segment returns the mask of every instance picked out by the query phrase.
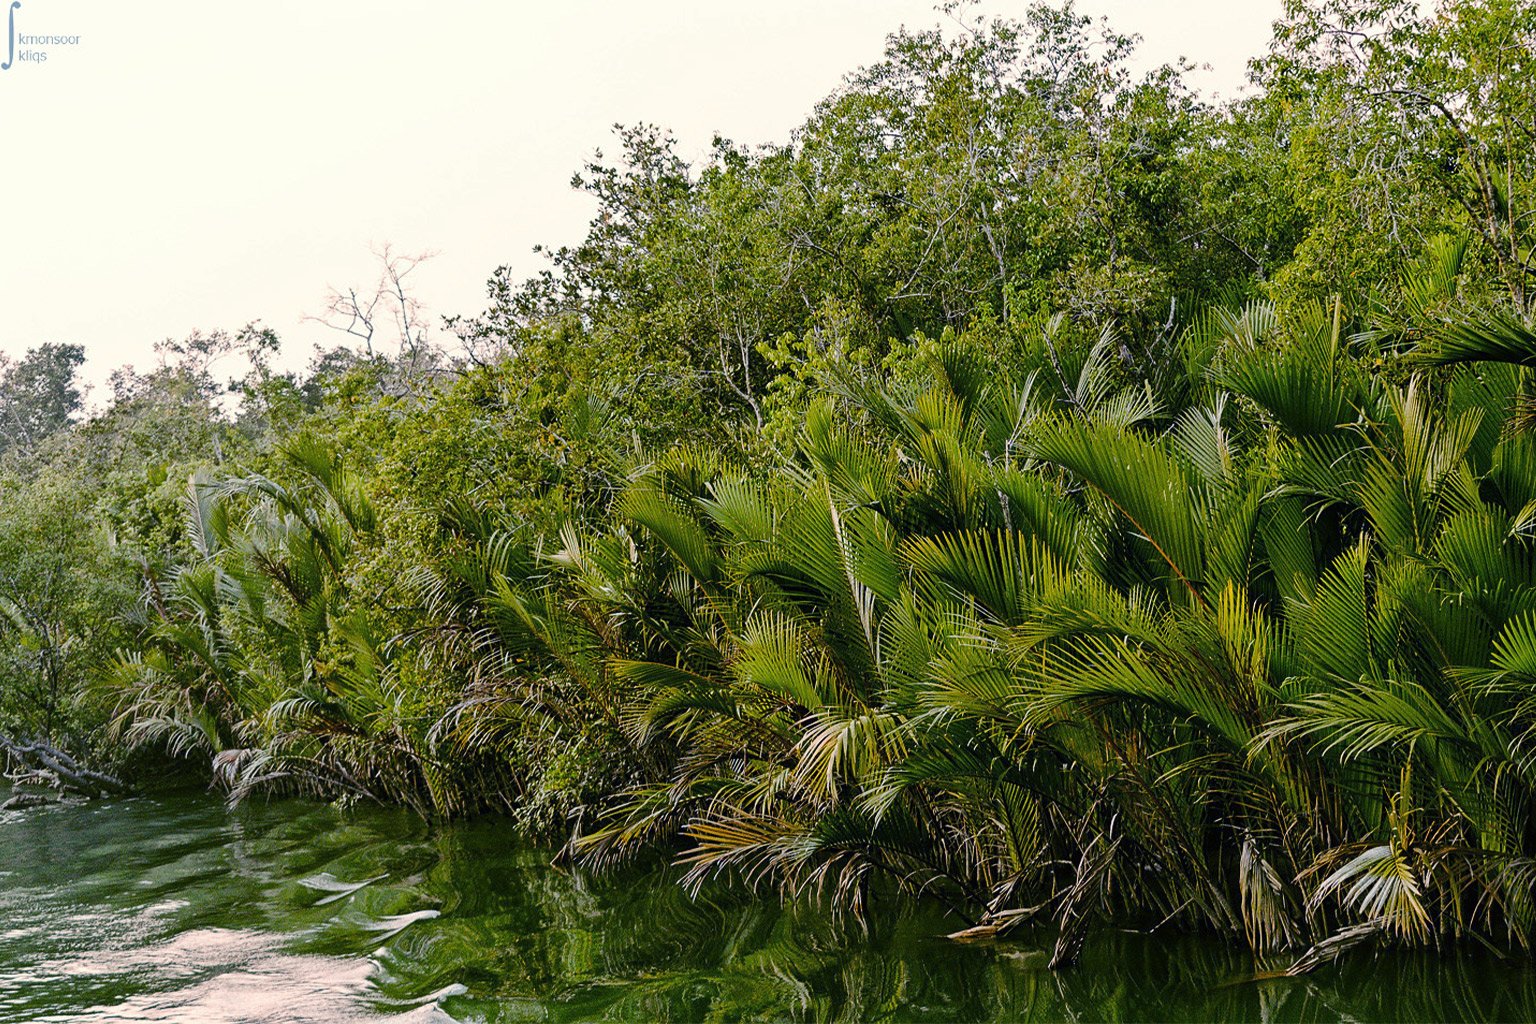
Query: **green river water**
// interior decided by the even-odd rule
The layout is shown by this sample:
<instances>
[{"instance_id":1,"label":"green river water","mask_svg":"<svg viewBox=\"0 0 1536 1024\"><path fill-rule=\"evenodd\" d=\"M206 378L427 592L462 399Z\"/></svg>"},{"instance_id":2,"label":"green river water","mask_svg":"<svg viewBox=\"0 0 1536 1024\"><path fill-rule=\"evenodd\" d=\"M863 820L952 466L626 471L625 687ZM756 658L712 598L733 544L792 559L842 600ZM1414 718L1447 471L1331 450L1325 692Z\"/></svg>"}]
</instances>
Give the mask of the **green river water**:
<instances>
[{"instance_id":1,"label":"green river water","mask_svg":"<svg viewBox=\"0 0 1536 1024\"><path fill-rule=\"evenodd\" d=\"M870 933L839 926L815 906L780 908L725 889L691 900L659 874L598 878L550 867L548 852L520 846L505 823L488 820L431 827L403 812L282 802L229 811L213 797L177 795L0 813L0 1021L640 1021L839 1020L862 1021L1265 1020L1275 1021L1536 1020L1536 969L1502 963L1489 953L1363 955L1300 979L1254 980L1254 962L1231 945L1205 938L1106 932L1091 940L1078 969L1054 974L1045 968L1047 940L965 945L941 937L959 925L936 908L894 903L877 907Z\"/></svg>"}]
</instances>

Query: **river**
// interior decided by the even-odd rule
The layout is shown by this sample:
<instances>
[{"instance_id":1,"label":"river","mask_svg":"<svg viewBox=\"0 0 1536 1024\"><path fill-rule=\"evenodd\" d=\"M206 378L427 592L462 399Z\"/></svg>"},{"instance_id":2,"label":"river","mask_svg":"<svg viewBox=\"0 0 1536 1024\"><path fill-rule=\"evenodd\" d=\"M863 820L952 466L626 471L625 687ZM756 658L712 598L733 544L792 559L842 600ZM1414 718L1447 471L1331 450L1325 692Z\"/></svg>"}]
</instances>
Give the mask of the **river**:
<instances>
[{"instance_id":1,"label":"river","mask_svg":"<svg viewBox=\"0 0 1536 1024\"><path fill-rule=\"evenodd\" d=\"M809 904L782 908L725 888L691 900L659 873L601 877L550 867L549 852L518 844L507 824L490 819L432 827L402 811L282 801L227 810L216 798L196 794L0 812L0 1021L174 1022L816 1020L885 1021L1209 1020L1536 1020L1536 972L1486 953L1362 955L1299 979L1254 980L1254 962L1230 944L1206 938L1107 931L1091 939L1079 968L1057 974L1045 969L1049 935L1007 943L961 944L941 937L958 925L936 908L895 901L877 906L867 935Z\"/></svg>"}]
</instances>

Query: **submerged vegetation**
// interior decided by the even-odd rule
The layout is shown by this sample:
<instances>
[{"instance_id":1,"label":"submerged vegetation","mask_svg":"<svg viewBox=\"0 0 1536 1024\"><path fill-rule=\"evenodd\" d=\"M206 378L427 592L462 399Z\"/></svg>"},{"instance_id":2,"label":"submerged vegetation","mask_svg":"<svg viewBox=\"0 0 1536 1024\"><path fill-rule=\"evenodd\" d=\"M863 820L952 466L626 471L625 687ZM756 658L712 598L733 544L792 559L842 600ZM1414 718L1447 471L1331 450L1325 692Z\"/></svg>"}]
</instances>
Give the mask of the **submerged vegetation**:
<instances>
[{"instance_id":1,"label":"submerged vegetation","mask_svg":"<svg viewBox=\"0 0 1536 1024\"><path fill-rule=\"evenodd\" d=\"M1223 932L1298 972L1365 942L1426 946L1471 936L1527 952L1536 932L1536 340L1530 323L1536 171L1536 9L1522 0L1444 0L1432 14L1389 0L1292 0L1245 98L1215 106L1186 88L1176 67L1132 75L1133 42L1064 9L891 38L885 60L850 77L786 144L750 149L720 139L698 168L648 125L620 130L621 159L597 159L576 178L599 206L587 237L526 283L498 271L483 315L449 321L457 349L424 339L392 262L401 333L398 357L337 350L300 377L269 369L277 338L257 325L168 346L162 369L118 374L107 410L74 422L77 350L47 345L4 371L4 504L0 511L0 733L34 737L142 780L174 765L239 797L277 791L404 803L429 816L499 810L593 864L663 853L686 867L685 885L720 875L788 893L815 892L858 916L894 885L944 900L969 938L1052 923L1055 966L1073 962L1093 925L1110 920ZM251 372L225 389L209 368L223 354L244 354Z\"/></svg>"}]
</instances>

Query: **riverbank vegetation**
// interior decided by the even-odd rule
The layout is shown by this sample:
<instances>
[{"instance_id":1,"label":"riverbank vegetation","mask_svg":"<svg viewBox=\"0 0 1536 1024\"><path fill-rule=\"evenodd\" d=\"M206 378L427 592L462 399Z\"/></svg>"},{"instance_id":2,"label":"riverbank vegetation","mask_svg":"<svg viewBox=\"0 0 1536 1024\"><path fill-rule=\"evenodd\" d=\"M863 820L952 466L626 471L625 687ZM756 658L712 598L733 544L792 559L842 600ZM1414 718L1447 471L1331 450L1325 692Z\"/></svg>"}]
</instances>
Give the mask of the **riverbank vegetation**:
<instances>
[{"instance_id":1,"label":"riverbank vegetation","mask_svg":"<svg viewBox=\"0 0 1536 1024\"><path fill-rule=\"evenodd\" d=\"M44 345L5 369L0 572L0 733L38 738L141 779L175 766L239 797L277 791L405 803L430 816L499 811L592 864L665 853L696 881L722 874L770 892L817 893L858 915L891 883L947 901L972 938L1054 921L1056 965L1073 961L1088 928L1108 920L1221 931L1302 971L1361 943L1436 944L1471 936L1526 951L1536 931L1536 485L1531 298L1536 171L1536 9L1521 0L1445 0L1432 13L1388 0L1292 0L1245 98L1216 104L1187 89L1179 68L1132 73L1134 42L1065 8L1037 7L1022 24L958 18L946 31L900 33L784 143L750 148L722 140L692 164L663 130L635 125L575 178L598 207L587 236L527 282L496 272L485 312L445 323L452 344L430 344L399 288L399 356L338 349L298 376L269 368L277 337L258 325L168 344L161 369L118 375L104 411L79 416L78 349ZM227 387L214 374L225 355L250 369Z\"/></svg>"}]
</instances>

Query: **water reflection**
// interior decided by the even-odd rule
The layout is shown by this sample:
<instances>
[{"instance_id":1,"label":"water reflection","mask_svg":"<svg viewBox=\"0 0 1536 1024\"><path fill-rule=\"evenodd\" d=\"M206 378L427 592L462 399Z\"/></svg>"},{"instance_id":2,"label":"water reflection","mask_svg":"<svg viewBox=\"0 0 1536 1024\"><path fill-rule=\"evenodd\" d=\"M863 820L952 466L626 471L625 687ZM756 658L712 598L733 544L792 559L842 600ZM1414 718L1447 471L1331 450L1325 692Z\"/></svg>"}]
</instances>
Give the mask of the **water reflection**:
<instances>
[{"instance_id":1,"label":"water reflection","mask_svg":"<svg viewBox=\"0 0 1536 1024\"><path fill-rule=\"evenodd\" d=\"M693 901L654 874L602 880L550 868L546 853L517 848L494 820L430 829L401 811L345 811L297 802L250 807L231 814L208 797L156 798L0 814L0 1021L675 1020L909 1021L1238 1019L1271 1021L1536 1020L1536 972L1481 953L1364 956L1302 979L1253 980L1259 965L1224 943L1199 938L1103 933L1089 942L1080 969L1058 975L1046 970L1048 934L1000 944L962 945L940 938L955 925L933 909L892 902L867 936L839 926L815 907L769 908L726 890Z\"/></svg>"}]
</instances>

